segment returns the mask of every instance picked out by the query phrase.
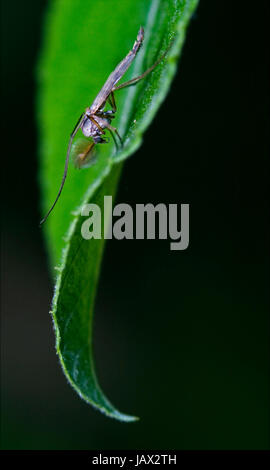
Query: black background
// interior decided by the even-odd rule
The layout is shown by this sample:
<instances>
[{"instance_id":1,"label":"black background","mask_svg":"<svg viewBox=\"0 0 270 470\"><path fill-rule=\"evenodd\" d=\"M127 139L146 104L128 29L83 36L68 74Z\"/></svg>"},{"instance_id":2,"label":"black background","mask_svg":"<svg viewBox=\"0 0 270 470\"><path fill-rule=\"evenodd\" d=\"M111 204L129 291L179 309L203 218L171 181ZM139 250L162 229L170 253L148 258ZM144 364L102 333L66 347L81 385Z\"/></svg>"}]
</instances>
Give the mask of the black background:
<instances>
[{"instance_id":1,"label":"black background","mask_svg":"<svg viewBox=\"0 0 270 470\"><path fill-rule=\"evenodd\" d=\"M170 252L168 241L110 241L106 248L95 313L95 353L98 376L105 393L119 409L142 417L139 423L127 425L108 419L81 401L66 382L55 355L53 329L48 312L53 289L49 276L42 232L38 226L41 214L37 181L37 128L35 116L35 66L41 42L41 24L47 1L1 2L2 62L2 137L1 141L4 224L2 243L2 447L6 449L102 449L124 448L159 449L264 449L269 447L269 417L268 280L269 268L267 187L268 183L269 115L267 28L269 24L268 2L202 0L190 24L178 72L167 99L146 134L142 148L126 162L116 201L130 203L190 203L190 247L184 252Z\"/></svg>"}]
</instances>

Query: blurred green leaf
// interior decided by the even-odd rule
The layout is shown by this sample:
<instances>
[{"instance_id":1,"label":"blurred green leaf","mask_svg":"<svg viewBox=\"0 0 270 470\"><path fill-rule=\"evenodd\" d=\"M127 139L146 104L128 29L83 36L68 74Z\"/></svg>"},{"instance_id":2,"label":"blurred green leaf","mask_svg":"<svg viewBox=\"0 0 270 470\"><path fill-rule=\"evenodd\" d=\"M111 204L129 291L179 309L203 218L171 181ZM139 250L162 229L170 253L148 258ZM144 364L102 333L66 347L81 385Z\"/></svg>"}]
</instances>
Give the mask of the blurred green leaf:
<instances>
[{"instance_id":1,"label":"blurred green leaf","mask_svg":"<svg viewBox=\"0 0 270 470\"><path fill-rule=\"evenodd\" d=\"M43 212L47 211L55 198L62 176L67 145L69 136L79 116L92 102L110 73L131 48L141 25L145 28L144 44L132 65L124 77L124 81L141 73L154 63L171 44L168 55L155 70L137 85L116 92L118 111L114 122L124 140L124 147L116 153L113 143L99 147L96 164L87 169L76 170L70 165L68 176L61 198L44 226L52 266L57 264L57 274L52 313L56 336L56 346L62 367L69 381L82 398L109 416L125 421L131 421L137 418L118 412L105 397L99 387L94 370L92 343L92 324L95 295L103 248L104 240L84 240L81 235L81 225L83 221L80 215L80 209L83 204L91 202L103 207L103 196L115 194L123 160L132 154L140 146L143 134L166 95L175 72L177 59L183 44L186 26L199 0L122 0L116 2L112 0L59 0L51 3L44 31L45 40L38 71L39 79L38 111L41 143L41 170L40 177L43 199Z\"/></svg>"}]
</instances>

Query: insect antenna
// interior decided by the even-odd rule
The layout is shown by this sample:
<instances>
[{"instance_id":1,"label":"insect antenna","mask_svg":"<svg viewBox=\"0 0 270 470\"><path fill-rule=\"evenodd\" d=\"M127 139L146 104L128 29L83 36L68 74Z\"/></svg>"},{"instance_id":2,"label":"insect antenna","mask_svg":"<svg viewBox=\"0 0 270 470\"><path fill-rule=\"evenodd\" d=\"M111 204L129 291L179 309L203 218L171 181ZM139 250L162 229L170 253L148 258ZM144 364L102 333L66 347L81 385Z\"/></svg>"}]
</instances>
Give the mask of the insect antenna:
<instances>
[{"instance_id":1,"label":"insect antenna","mask_svg":"<svg viewBox=\"0 0 270 470\"><path fill-rule=\"evenodd\" d=\"M53 204L47 213L44 217L40 222L41 226L46 220L54 208L61 194L66 179L68 168L70 154L72 142L76 134L79 129L84 118L85 114L83 113L80 117L70 137L68 147L65 163L64 171L60 187L57 195L55 200Z\"/></svg>"}]
</instances>

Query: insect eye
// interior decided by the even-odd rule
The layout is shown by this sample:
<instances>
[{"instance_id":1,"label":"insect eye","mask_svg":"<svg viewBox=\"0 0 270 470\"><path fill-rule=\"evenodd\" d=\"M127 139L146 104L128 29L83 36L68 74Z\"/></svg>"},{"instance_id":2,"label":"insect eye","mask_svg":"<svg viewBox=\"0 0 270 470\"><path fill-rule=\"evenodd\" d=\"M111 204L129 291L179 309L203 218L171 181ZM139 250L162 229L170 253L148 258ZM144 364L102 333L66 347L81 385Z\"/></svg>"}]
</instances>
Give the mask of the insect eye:
<instances>
[{"instance_id":1,"label":"insect eye","mask_svg":"<svg viewBox=\"0 0 270 470\"><path fill-rule=\"evenodd\" d=\"M71 154L74 164L75 168L83 168L88 167L95 163L95 142L84 139L79 139L72 145Z\"/></svg>"}]
</instances>

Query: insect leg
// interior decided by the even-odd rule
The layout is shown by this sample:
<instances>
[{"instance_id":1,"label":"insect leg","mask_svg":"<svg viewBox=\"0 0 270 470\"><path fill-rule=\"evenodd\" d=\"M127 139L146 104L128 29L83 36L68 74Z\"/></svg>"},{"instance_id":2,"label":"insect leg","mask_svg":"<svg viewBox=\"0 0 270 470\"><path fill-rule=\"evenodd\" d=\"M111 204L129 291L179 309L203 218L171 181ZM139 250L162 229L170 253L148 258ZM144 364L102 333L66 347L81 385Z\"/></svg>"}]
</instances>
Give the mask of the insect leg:
<instances>
[{"instance_id":1,"label":"insect leg","mask_svg":"<svg viewBox=\"0 0 270 470\"><path fill-rule=\"evenodd\" d=\"M51 212L55 206L60 196L66 179L68 167L70 153L72 142L82 123L84 118L85 118L85 113L83 113L80 117L70 136L67 153L65 163L64 172L59 190L55 200L53 204L47 213L41 221L40 224L41 225L45 222Z\"/></svg>"},{"instance_id":2,"label":"insect leg","mask_svg":"<svg viewBox=\"0 0 270 470\"><path fill-rule=\"evenodd\" d=\"M115 97L113 91L112 91L108 98L109 104L111 105L113 113L116 113L117 109L116 103L115 101Z\"/></svg>"},{"instance_id":3,"label":"insect leg","mask_svg":"<svg viewBox=\"0 0 270 470\"><path fill-rule=\"evenodd\" d=\"M113 139L116 149L117 151L119 147L119 145L118 147L117 141L114 135L114 132L110 129L108 129Z\"/></svg>"},{"instance_id":4,"label":"insect leg","mask_svg":"<svg viewBox=\"0 0 270 470\"><path fill-rule=\"evenodd\" d=\"M92 122L92 124L93 122L102 134L105 134L105 132L99 124L94 118L93 116L88 116L87 114L87 116Z\"/></svg>"},{"instance_id":5,"label":"insect leg","mask_svg":"<svg viewBox=\"0 0 270 470\"><path fill-rule=\"evenodd\" d=\"M102 111L98 111L97 110L96 115L104 118L110 117L108 118L112 119L116 116L114 116L115 112L116 114L117 108L113 91L108 97L108 101L112 109L107 111L100 110Z\"/></svg>"},{"instance_id":6,"label":"insect leg","mask_svg":"<svg viewBox=\"0 0 270 470\"><path fill-rule=\"evenodd\" d=\"M116 128L112 126L111 125L111 124L101 118L102 122L104 122L104 128L106 128L113 132L115 132L115 133L118 137L121 143L121 146L123 146L123 141Z\"/></svg>"},{"instance_id":7,"label":"insect leg","mask_svg":"<svg viewBox=\"0 0 270 470\"><path fill-rule=\"evenodd\" d=\"M115 132L115 133L118 137L120 141L122 147L123 145L123 141L119 133L118 132L117 128L114 127L110 125L107 126L108 128L111 132Z\"/></svg>"},{"instance_id":8,"label":"insect leg","mask_svg":"<svg viewBox=\"0 0 270 470\"><path fill-rule=\"evenodd\" d=\"M142 74L141 75L130 80L112 88L112 92L126 87L129 86L134 85L139 81L144 78L155 69L164 58L166 55L171 46L172 45L170 45L158 60L149 68Z\"/></svg>"}]
</instances>

